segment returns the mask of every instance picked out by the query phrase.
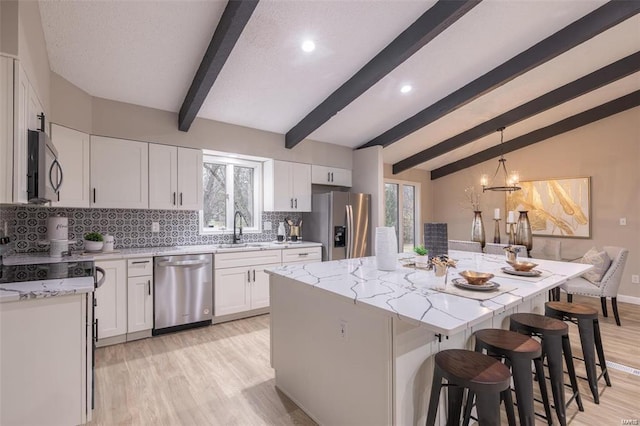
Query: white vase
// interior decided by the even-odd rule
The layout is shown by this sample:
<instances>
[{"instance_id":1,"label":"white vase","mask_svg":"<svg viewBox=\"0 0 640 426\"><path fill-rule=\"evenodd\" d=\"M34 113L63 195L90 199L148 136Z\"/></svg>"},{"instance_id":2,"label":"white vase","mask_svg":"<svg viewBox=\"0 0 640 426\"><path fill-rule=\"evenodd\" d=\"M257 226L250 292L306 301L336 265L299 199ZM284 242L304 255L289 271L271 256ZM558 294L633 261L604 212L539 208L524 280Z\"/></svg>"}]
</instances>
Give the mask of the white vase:
<instances>
[{"instance_id":1,"label":"white vase","mask_svg":"<svg viewBox=\"0 0 640 426\"><path fill-rule=\"evenodd\" d=\"M397 246L397 238L395 232L395 228L391 227L376 227L376 237L375 244L376 260L377 270L392 271L396 269L397 265L397 255L398 251Z\"/></svg>"}]
</instances>

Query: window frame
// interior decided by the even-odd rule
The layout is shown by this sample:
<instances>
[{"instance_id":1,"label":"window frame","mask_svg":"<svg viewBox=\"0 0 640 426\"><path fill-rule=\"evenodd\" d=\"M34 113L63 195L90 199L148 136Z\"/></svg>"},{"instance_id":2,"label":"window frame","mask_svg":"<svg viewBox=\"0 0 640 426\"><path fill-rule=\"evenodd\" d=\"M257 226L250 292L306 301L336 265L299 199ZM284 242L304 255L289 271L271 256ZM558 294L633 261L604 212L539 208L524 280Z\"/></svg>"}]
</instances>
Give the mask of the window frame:
<instances>
[{"instance_id":1,"label":"window frame","mask_svg":"<svg viewBox=\"0 0 640 426\"><path fill-rule=\"evenodd\" d=\"M401 207L404 200L404 194L402 190L402 185L414 186L414 247L423 243L423 236L420 229L421 217L421 183L412 181L391 179L384 178L383 184L393 184L398 185L398 209L397 214L399 231L397 236L398 248L399 252L404 252L404 243L402 233L402 229L403 221L401 211ZM384 201L386 204L386 199Z\"/></svg>"},{"instance_id":2,"label":"window frame","mask_svg":"<svg viewBox=\"0 0 640 426\"><path fill-rule=\"evenodd\" d=\"M226 223L224 229L216 229L205 226L204 219L204 208L199 211L200 234L207 235L214 235L233 234L233 221L235 212L234 207L234 167L237 166L245 167L254 169L253 178L254 191L253 198L254 227L243 226L243 233L262 233L262 208L263 162L257 159L247 158L240 158L219 153L209 152L203 152L203 170L205 163L223 165L226 167L225 191L226 191ZM203 189L203 201L204 199L204 187Z\"/></svg>"}]
</instances>

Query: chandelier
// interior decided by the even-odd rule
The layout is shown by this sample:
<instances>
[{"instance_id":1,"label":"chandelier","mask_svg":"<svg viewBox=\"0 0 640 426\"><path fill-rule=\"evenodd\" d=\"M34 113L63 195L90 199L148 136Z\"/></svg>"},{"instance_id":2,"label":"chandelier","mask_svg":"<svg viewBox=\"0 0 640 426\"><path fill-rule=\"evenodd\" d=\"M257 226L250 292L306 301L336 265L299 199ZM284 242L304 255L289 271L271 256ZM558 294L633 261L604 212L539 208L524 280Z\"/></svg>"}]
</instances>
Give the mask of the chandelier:
<instances>
[{"instance_id":1,"label":"chandelier","mask_svg":"<svg viewBox=\"0 0 640 426\"><path fill-rule=\"evenodd\" d=\"M495 191L510 192L522 189L518 186L519 182L519 176L517 171L508 172L506 166L506 160L501 152L498 166L490 183L489 182L489 177L486 173L481 176L481 184L484 192L487 191ZM502 148L503 142L503 133L506 127L501 127L496 130L500 132L500 145ZM504 175L504 184L500 186L499 176L501 169Z\"/></svg>"}]
</instances>

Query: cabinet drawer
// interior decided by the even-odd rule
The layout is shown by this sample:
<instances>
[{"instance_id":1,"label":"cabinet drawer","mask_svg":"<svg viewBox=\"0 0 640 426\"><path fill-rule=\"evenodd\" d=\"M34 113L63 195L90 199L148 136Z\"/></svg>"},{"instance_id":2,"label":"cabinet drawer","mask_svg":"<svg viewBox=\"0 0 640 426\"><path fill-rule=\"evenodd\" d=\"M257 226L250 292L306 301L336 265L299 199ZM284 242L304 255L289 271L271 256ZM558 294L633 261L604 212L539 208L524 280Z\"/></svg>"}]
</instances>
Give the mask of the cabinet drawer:
<instances>
[{"instance_id":1,"label":"cabinet drawer","mask_svg":"<svg viewBox=\"0 0 640 426\"><path fill-rule=\"evenodd\" d=\"M214 254L214 268L217 269L234 267L249 266L277 263L281 263L282 257L281 250L262 250L258 251L252 251Z\"/></svg>"},{"instance_id":2,"label":"cabinet drawer","mask_svg":"<svg viewBox=\"0 0 640 426\"><path fill-rule=\"evenodd\" d=\"M282 260L283 264L291 262L298 262L302 261L309 262L320 262L322 259L322 254L321 247L307 247L309 248L283 249Z\"/></svg>"},{"instance_id":3,"label":"cabinet drawer","mask_svg":"<svg viewBox=\"0 0 640 426\"><path fill-rule=\"evenodd\" d=\"M127 264L128 277L132 277L152 275L153 273L153 265L152 258L137 258L135 259L128 259Z\"/></svg>"}]
</instances>

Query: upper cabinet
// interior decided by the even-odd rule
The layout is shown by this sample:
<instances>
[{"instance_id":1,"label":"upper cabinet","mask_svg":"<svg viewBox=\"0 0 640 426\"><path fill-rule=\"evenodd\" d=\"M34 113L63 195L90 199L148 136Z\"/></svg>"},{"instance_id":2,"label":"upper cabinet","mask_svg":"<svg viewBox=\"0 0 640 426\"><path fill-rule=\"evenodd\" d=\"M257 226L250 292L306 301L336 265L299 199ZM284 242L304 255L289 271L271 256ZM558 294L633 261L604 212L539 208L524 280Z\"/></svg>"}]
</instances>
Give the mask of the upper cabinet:
<instances>
[{"instance_id":1,"label":"upper cabinet","mask_svg":"<svg viewBox=\"0 0 640 426\"><path fill-rule=\"evenodd\" d=\"M264 163L264 211L279 211L304 212L311 211L311 165L274 160L271 160Z\"/></svg>"},{"instance_id":2,"label":"upper cabinet","mask_svg":"<svg viewBox=\"0 0 640 426\"><path fill-rule=\"evenodd\" d=\"M91 136L90 143L91 206L105 208L148 208L148 180L149 176L148 143L97 136Z\"/></svg>"},{"instance_id":3,"label":"upper cabinet","mask_svg":"<svg viewBox=\"0 0 640 426\"><path fill-rule=\"evenodd\" d=\"M14 101L14 60L11 58L0 56L0 203L6 204L12 202L13 168L13 149Z\"/></svg>"},{"instance_id":4,"label":"upper cabinet","mask_svg":"<svg viewBox=\"0 0 640 426\"><path fill-rule=\"evenodd\" d=\"M62 185L58 194L58 199L52 202L52 206L79 207L83 208L90 207L90 139L89 134L51 123L51 139L58 152L58 159L62 167L63 173Z\"/></svg>"},{"instance_id":5,"label":"upper cabinet","mask_svg":"<svg viewBox=\"0 0 640 426\"><path fill-rule=\"evenodd\" d=\"M312 183L315 184L351 187L352 185L352 174L351 170L333 167L312 165Z\"/></svg>"},{"instance_id":6,"label":"upper cabinet","mask_svg":"<svg viewBox=\"0 0 640 426\"><path fill-rule=\"evenodd\" d=\"M202 209L203 194L202 189L202 150L155 144L149 144L149 209L169 209L198 210Z\"/></svg>"}]
</instances>

